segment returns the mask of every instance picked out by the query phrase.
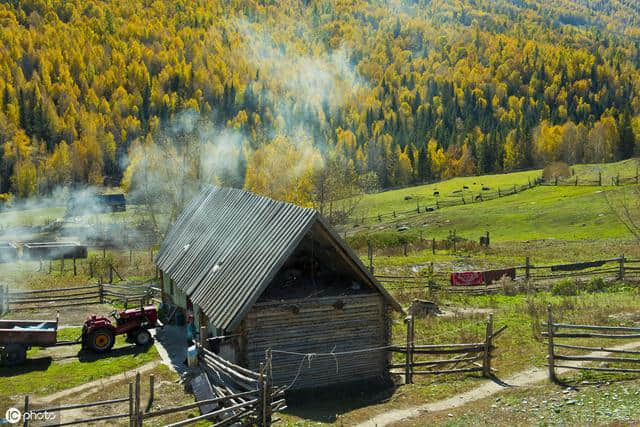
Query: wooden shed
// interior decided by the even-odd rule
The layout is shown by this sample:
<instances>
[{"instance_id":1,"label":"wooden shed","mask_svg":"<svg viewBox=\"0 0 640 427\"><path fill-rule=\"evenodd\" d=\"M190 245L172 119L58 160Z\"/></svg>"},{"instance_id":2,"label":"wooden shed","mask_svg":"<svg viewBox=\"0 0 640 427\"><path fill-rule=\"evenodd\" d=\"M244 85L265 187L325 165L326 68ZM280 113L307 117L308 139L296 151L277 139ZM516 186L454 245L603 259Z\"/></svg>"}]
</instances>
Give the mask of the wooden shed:
<instances>
[{"instance_id":1,"label":"wooden shed","mask_svg":"<svg viewBox=\"0 0 640 427\"><path fill-rule=\"evenodd\" d=\"M391 310L403 310L362 264L356 255L317 211L277 201L238 189L208 187L189 204L165 239L157 257L157 264L161 272L164 301L193 312L196 324L208 327L211 336L226 336L219 349L221 357L256 371L268 348L273 351L273 377L276 385L289 385L294 390L387 378L389 353L384 347L390 344Z\"/></svg>"}]
</instances>

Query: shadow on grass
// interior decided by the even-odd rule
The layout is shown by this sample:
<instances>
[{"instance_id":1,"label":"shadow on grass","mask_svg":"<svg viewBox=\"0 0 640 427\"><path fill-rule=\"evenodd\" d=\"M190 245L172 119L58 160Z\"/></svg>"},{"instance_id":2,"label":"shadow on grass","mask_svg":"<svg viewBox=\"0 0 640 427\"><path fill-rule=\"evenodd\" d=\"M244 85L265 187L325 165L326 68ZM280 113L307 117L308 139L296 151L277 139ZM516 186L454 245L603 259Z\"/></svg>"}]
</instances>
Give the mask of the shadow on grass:
<instances>
[{"instance_id":1,"label":"shadow on grass","mask_svg":"<svg viewBox=\"0 0 640 427\"><path fill-rule=\"evenodd\" d=\"M53 361L52 357L48 356L47 357L43 357L31 359L27 359L23 364L17 366L5 367L0 367L0 377L10 377L17 376L33 372L40 371L46 371L49 367Z\"/></svg>"},{"instance_id":2,"label":"shadow on grass","mask_svg":"<svg viewBox=\"0 0 640 427\"><path fill-rule=\"evenodd\" d=\"M336 422L338 416L360 408L382 403L390 399L396 390L397 386L390 382L364 382L342 387L333 387L310 391L295 391L286 393L287 409L283 413L307 420L317 422L332 423Z\"/></svg>"},{"instance_id":3,"label":"shadow on grass","mask_svg":"<svg viewBox=\"0 0 640 427\"><path fill-rule=\"evenodd\" d=\"M143 346L135 345L128 345L130 346L125 346L114 349L109 352L101 354L95 353L90 350L85 349L81 350L77 353L77 357L80 362L87 363L95 362L95 361L112 358L130 355L136 355L148 352L154 345Z\"/></svg>"}]
</instances>

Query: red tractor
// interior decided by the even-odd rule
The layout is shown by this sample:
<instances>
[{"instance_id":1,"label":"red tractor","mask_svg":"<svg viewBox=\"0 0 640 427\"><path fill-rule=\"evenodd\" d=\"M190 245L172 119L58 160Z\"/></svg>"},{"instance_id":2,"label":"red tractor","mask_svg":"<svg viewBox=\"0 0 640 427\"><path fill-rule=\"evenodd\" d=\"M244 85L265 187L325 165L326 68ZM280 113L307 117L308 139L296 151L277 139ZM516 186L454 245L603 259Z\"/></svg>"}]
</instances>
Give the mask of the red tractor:
<instances>
[{"instance_id":1,"label":"red tractor","mask_svg":"<svg viewBox=\"0 0 640 427\"><path fill-rule=\"evenodd\" d=\"M82 349L87 348L96 353L105 353L111 350L114 344L117 335L127 334L127 341L142 346L149 345L152 341L152 337L148 330L156 327L158 319L157 309L153 306L144 306L120 311L114 311L110 314L115 320L115 324L107 317L93 315L86 320L82 330Z\"/></svg>"}]
</instances>

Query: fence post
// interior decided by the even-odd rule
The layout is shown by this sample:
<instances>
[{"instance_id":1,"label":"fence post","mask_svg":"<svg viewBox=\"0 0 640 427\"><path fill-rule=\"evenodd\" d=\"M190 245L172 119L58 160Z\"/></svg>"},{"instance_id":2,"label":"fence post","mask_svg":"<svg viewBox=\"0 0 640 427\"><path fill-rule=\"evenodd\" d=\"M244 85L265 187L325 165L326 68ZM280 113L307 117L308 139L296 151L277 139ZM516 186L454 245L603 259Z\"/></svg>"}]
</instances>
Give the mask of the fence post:
<instances>
[{"instance_id":1,"label":"fence post","mask_svg":"<svg viewBox=\"0 0 640 427\"><path fill-rule=\"evenodd\" d=\"M372 275L374 274L373 259L373 246L370 240L367 241L368 250L369 270Z\"/></svg>"},{"instance_id":2,"label":"fence post","mask_svg":"<svg viewBox=\"0 0 640 427\"><path fill-rule=\"evenodd\" d=\"M24 403L23 420L23 425L24 427L28 427L30 419L27 415L29 412L29 396L25 395Z\"/></svg>"},{"instance_id":3,"label":"fence post","mask_svg":"<svg viewBox=\"0 0 640 427\"><path fill-rule=\"evenodd\" d=\"M74 256L73 261L73 266L74 276L77 276L76 259Z\"/></svg>"},{"instance_id":4,"label":"fence post","mask_svg":"<svg viewBox=\"0 0 640 427\"><path fill-rule=\"evenodd\" d=\"M436 252L436 240L434 237L432 240L432 254L435 254Z\"/></svg>"},{"instance_id":5,"label":"fence post","mask_svg":"<svg viewBox=\"0 0 640 427\"><path fill-rule=\"evenodd\" d=\"M620 264L619 269L619 280L624 280L625 268L625 258L624 254L621 254L619 261Z\"/></svg>"},{"instance_id":6,"label":"fence post","mask_svg":"<svg viewBox=\"0 0 640 427\"><path fill-rule=\"evenodd\" d=\"M258 400L257 409L258 421L257 425L262 427L266 427L266 410L265 406L266 396L266 390L264 378L265 362L260 362L259 366L258 389Z\"/></svg>"},{"instance_id":7,"label":"fence post","mask_svg":"<svg viewBox=\"0 0 640 427\"><path fill-rule=\"evenodd\" d=\"M113 282L113 267L111 263L109 265L109 283L112 284Z\"/></svg>"},{"instance_id":8,"label":"fence post","mask_svg":"<svg viewBox=\"0 0 640 427\"><path fill-rule=\"evenodd\" d=\"M133 415L134 411L134 400L133 387L133 383L129 382L129 426L131 427L135 427L134 424L134 419Z\"/></svg>"},{"instance_id":9,"label":"fence post","mask_svg":"<svg viewBox=\"0 0 640 427\"><path fill-rule=\"evenodd\" d=\"M557 380L555 373L554 350L554 329L552 311L552 307L550 302L547 307L547 311L548 341L548 357L547 359L549 378L554 384Z\"/></svg>"},{"instance_id":10,"label":"fence post","mask_svg":"<svg viewBox=\"0 0 640 427\"><path fill-rule=\"evenodd\" d=\"M602 186L602 172L599 172L598 186Z\"/></svg>"},{"instance_id":11,"label":"fence post","mask_svg":"<svg viewBox=\"0 0 640 427\"><path fill-rule=\"evenodd\" d=\"M5 313L4 308L5 296L4 285L0 285L0 316L1 316Z\"/></svg>"},{"instance_id":12,"label":"fence post","mask_svg":"<svg viewBox=\"0 0 640 427\"><path fill-rule=\"evenodd\" d=\"M619 186L620 185L620 181L619 174L617 174L616 179L616 186Z\"/></svg>"},{"instance_id":13,"label":"fence post","mask_svg":"<svg viewBox=\"0 0 640 427\"><path fill-rule=\"evenodd\" d=\"M207 326L201 326L199 332L199 340L200 348L204 349L205 347L207 331Z\"/></svg>"},{"instance_id":14,"label":"fence post","mask_svg":"<svg viewBox=\"0 0 640 427\"><path fill-rule=\"evenodd\" d=\"M578 186L578 177L576 174L576 177L575 186Z\"/></svg>"},{"instance_id":15,"label":"fence post","mask_svg":"<svg viewBox=\"0 0 640 427\"><path fill-rule=\"evenodd\" d=\"M405 322L407 326L407 335L406 337L407 341L406 345L405 362L405 384L413 384L412 372L414 339L414 321L413 316L410 315L405 318Z\"/></svg>"},{"instance_id":16,"label":"fence post","mask_svg":"<svg viewBox=\"0 0 640 427\"><path fill-rule=\"evenodd\" d=\"M501 196L501 191L499 187L498 188L498 193L499 199Z\"/></svg>"},{"instance_id":17,"label":"fence post","mask_svg":"<svg viewBox=\"0 0 640 427\"><path fill-rule=\"evenodd\" d=\"M154 388L155 378L153 374L151 374L149 378L149 396L148 401L145 412L149 412L150 411L153 404L154 398Z\"/></svg>"},{"instance_id":18,"label":"fence post","mask_svg":"<svg viewBox=\"0 0 640 427\"><path fill-rule=\"evenodd\" d=\"M264 399L264 404L263 406L265 425L269 427L272 423L272 379L270 375L272 371L271 364L272 366L272 356L271 349L267 349L266 354L265 375L263 378L265 388Z\"/></svg>"},{"instance_id":19,"label":"fence post","mask_svg":"<svg viewBox=\"0 0 640 427\"><path fill-rule=\"evenodd\" d=\"M491 350L492 346L493 326L493 316L494 315L490 314L487 321L486 328L486 334L484 346L483 363L482 367L483 369L483 376L488 378L491 377Z\"/></svg>"},{"instance_id":20,"label":"fence post","mask_svg":"<svg viewBox=\"0 0 640 427\"><path fill-rule=\"evenodd\" d=\"M531 266L530 262L530 258L528 255L525 260L525 276L526 280L529 280L530 278L530 270Z\"/></svg>"},{"instance_id":21,"label":"fence post","mask_svg":"<svg viewBox=\"0 0 640 427\"><path fill-rule=\"evenodd\" d=\"M407 248L408 244L409 243L405 242L403 244L403 253L406 258L407 255Z\"/></svg>"},{"instance_id":22,"label":"fence post","mask_svg":"<svg viewBox=\"0 0 640 427\"><path fill-rule=\"evenodd\" d=\"M98 286L99 286L99 298L100 304L104 304L104 285L100 282Z\"/></svg>"},{"instance_id":23,"label":"fence post","mask_svg":"<svg viewBox=\"0 0 640 427\"><path fill-rule=\"evenodd\" d=\"M140 401L140 374L141 373L137 372L135 382L135 391L134 414L134 419L135 419L134 423L135 427L141 427L142 423L141 424Z\"/></svg>"}]
</instances>

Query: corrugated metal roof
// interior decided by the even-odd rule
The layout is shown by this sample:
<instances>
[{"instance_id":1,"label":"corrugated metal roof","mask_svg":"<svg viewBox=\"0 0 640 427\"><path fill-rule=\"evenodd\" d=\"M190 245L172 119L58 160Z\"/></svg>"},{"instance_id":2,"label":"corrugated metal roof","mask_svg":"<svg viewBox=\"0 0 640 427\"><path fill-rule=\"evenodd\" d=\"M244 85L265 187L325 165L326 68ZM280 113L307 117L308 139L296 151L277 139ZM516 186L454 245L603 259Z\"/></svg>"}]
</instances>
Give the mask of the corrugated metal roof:
<instances>
[{"instance_id":1,"label":"corrugated metal roof","mask_svg":"<svg viewBox=\"0 0 640 427\"><path fill-rule=\"evenodd\" d=\"M331 235L352 259L354 255L316 211L254 194L243 190L228 188L207 187L188 205L168 234L160 249L156 261L160 269L172 279L177 287L188 295L194 303L200 306L213 324L220 328L231 330L238 325L246 313L259 297L314 223L318 221ZM355 256L354 262L383 294L391 300L395 308L400 308Z\"/></svg>"}]
</instances>

